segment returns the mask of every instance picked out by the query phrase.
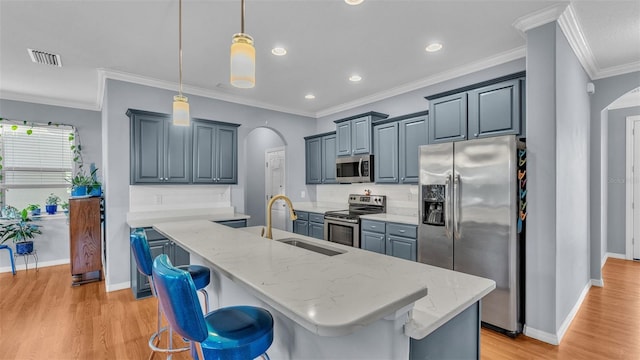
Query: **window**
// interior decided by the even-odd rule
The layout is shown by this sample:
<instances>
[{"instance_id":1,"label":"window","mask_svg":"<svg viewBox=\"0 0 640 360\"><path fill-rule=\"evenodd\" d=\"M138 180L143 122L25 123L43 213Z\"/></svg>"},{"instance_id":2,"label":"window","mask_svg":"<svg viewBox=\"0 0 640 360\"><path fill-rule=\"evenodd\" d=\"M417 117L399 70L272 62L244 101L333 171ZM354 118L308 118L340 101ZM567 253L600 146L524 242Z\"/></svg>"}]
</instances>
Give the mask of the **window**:
<instances>
[{"instance_id":1,"label":"window","mask_svg":"<svg viewBox=\"0 0 640 360\"><path fill-rule=\"evenodd\" d=\"M2 192L4 205L11 205L20 210L31 204L39 204L44 211L46 199L50 193L56 194L65 202L69 198L70 185L66 179L71 177L73 169L73 152L71 148L70 135L74 135L74 128L70 126L24 125L15 125L4 123L0 131L0 149L2 156L2 180L0 184Z\"/></svg>"}]
</instances>

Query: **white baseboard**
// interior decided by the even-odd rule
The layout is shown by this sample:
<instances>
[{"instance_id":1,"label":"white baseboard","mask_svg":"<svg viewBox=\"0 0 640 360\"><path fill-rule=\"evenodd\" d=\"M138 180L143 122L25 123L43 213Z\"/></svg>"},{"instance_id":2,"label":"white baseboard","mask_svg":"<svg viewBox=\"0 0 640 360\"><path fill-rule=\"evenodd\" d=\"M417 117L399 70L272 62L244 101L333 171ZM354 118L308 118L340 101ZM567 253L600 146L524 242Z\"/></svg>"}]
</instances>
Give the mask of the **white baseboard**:
<instances>
[{"instance_id":1,"label":"white baseboard","mask_svg":"<svg viewBox=\"0 0 640 360\"><path fill-rule=\"evenodd\" d=\"M548 343L554 345L559 345L558 338L555 334L553 334L544 331L529 327L529 326L525 325L523 331L524 334L529 337Z\"/></svg>"},{"instance_id":2,"label":"white baseboard","mask_svg":"<svg viewBox=\"0 0 640 360\"><path fill-rule=\"evenodd\" d=\"M129 288L131 287L131 282L129 281L124 282L115 284L110 284L106 285L106 291L109 292L116 291Z\"/></svg>"},{"instance_id":3,"label":"white baseboard","mask_svg":"<svg viewBox=\"0 0 640 360\"><path fill-rule=\"evenodd\" d=\"M577 301L563 322L558 331L558 343L560 343L566 332L571 323L575 317L591 287L591 282L588 282L585 286Z\"/></svg>"},{"instance_id":4,"label":"white baseboard","mask_svg":"<svg viewBox=\"0 0 640 360\"><path fill-rule=\"evenodd\" d=\"M626 258L626 254L613 253L607 252L606 255L607 258L612 258L621 259L625 260Z\"/></svg>"},{"instance_id":5,"label":"white baseboard","mask_svg":"<svg viewBox=\"0 0 640 360\"><path fill-rule=\"evenodd\" d=\"M604 287L604 284L603 279L591 279L591 285L594 286L600 287Z\"/></svg>"},{"instance_id":6,"label":"white baseboard","mask_svg":"<svg viewBox=\"0 0 640 360\"><path fill-rule=\"evenodd\" d=\"M38 268L48 267L53 266L61 265L70 263L70 259L60 259L48 261L38 262ZM27 269L24 263L21 259L15 259L16 271L25 270ZM9 272L13 271L12 270L10 265L8 266L0 268L0 273ZM33 258L30 258L28 265L30 270L35 269L35 262Z\"/></svg>"}]
</instances>

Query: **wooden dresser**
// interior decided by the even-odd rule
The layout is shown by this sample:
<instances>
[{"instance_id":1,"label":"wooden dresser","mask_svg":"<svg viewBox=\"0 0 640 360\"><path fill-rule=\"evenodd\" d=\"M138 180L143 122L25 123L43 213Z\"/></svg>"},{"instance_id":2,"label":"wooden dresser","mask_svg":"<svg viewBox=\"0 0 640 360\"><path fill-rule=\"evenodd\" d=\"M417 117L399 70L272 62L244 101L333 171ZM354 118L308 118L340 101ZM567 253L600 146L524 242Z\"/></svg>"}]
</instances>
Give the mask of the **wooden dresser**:
<instances>
[{"instance_id":1,"label":"wooden dresser","mask_svg":"<svg viewBox=\"0 0 640 360\"><path fill-rule=\"evenodd\" d=\"M102 280L102 267L101 246L102 242L101 223L101 197L92 197L87 198L70 199L69 204L70 246L70 258L72 281L72 285L79 285L88 282Z\"/></svg>"}]
</instances>

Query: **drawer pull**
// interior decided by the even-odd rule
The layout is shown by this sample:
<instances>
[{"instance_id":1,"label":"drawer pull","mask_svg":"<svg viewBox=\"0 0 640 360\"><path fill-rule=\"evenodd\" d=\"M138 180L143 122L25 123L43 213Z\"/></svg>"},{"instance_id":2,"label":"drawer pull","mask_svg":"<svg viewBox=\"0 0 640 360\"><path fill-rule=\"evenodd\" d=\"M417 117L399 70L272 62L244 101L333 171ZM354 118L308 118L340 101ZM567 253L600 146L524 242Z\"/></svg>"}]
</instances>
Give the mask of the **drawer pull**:
<instances>
[{"instance_id":1,"label":"drawer pull","mask_svg":"<svg viewBox=\"0 0 640 360\"><path fill-rule=\"evenodd\" d=\"M399 230L400 233L404 233L406 231L404 230Z\"/></svg>"}]
</instances>

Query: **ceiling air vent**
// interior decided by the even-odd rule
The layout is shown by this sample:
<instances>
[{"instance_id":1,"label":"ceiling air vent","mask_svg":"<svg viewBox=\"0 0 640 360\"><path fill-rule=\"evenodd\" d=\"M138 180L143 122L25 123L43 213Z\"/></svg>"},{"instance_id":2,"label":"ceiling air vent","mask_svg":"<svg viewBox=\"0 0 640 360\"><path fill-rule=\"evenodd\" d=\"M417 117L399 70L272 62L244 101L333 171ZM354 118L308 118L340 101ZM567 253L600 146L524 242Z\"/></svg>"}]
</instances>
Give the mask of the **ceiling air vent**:
<instances>
[{"instance_id":1,"label":"ceiling air vent","mask_svg":"<svg viewBox=\"0 0 640 360\"><path fill-rule=\"evenodd\" d=\"M33 62L41 64L57 66L58 67L62 67L60 55L32 49L28 49L28 52Z\"/></svg>"}]
</instances>

